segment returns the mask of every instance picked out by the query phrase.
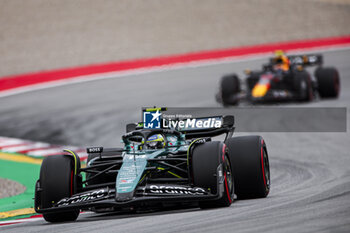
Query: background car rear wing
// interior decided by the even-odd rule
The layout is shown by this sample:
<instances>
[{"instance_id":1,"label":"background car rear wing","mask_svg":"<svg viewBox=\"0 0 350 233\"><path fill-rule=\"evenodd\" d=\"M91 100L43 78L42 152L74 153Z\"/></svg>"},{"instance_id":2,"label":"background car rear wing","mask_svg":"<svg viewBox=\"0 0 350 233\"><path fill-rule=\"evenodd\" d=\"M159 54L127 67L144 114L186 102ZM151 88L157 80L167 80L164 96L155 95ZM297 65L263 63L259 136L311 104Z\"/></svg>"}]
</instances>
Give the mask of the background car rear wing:
<instances>
[{"instance_id":1,"label":"background car rear wing","mask_svg":"<svg viewBox=\"0 0 350 233\"><path fill-rule=\"evenodd\" d=\"M290 65L313 66L314 65L322 65L323 63L323 56L320 54L310 54L308 55L293 55L287 56L290 61ZM269 67L274 64L275 64L275 58L270 58L270 63L264 66Z\"/></svg>"},{"instance_id":2,"label":"background car rear wing","mask_svg":"<svg viewBox=\"0 0 350 233\"><path fill-rule=\"evenodd\" d=\"M323 61L323 56L319 54L312 54L310 55L298 55L288 56L288 58L290 61L291 65L296 65L309 66L318 65L322 65Z\"/></svg>"}]
</instances>

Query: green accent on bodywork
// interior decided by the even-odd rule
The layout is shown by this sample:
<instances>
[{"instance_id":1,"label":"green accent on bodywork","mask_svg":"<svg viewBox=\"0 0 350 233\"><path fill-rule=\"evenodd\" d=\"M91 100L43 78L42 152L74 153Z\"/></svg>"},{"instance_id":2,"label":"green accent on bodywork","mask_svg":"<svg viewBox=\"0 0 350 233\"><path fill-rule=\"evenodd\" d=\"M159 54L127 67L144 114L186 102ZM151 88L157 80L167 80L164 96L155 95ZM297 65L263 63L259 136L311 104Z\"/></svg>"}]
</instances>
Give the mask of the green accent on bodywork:
<instances>
[{"instance_id":1,"label":"green accent on bodywork","mask_svg":"<svg viewBox=\"0 0 350 233\"><path fill-rule=\"evenodd\" d=\"M147 163L147 159L152 159L165 152L165 149L161 149L159 150L153 151L146 153L147 152L124 153L123 163L118 173L116 180L116 185L117 193L127 193L131 192L135 189L141 178L145 170Z\"/></svg>"},{"instance_id":2,"label":"green accent on bodywork","mask_svg":"<svg viewBox=\"0 0 350 233\"><path fill-rule=\"evenodd\" d=\"M168 173L178 178L184 178L170 171L167 171ZM162 167L157 167L158 170L166 170Z\"/></svg>"},{"instance_id":3,"label":"green accent on bodywork","mask_svg":"<svg viewBox=\"0 0 350 233\"><path fill-rule=\"evenodd\" d=\"M187 150L187 165L189 165L189 151L191 147L193 144L194 143L198 140L202 139L200 138L193 140L190 144Z\"/></svg>"},{"instance_id":4,"label":"green accent on bodywork","mask_svg":"<svg viewBox=\"0 0 350 233\"><path fill-rule=\"evenodd\" d=\"M147 108L143 111L149 112L160 111L165 111L168 109L166 108Z\"/></svg>"},{"instance_id":5,"label":"green accent on bodywork","mask_svg":"<svg viewBox=\"0 0 350 233\"><path fill-rule=\"evenodd\" d=\"M123 162L121 167L116 178L116 193L129 193L134 191L139 183L141 183L147 176L151 172L145 170L149 159L153 159L159 156L166 156L169 152L174 153L178 151L186 152L188 148L188 144L186 140L184 134L178 137L174 135L170 134L165 134L164 137L173 136L178 138L178 140L172 143L176 144L172 146L166 146L165 148L153 150L149 149L149 150L143 148L142 144L138 145L134 144L131 144L129 140L125 139L123 140L124 144ZM182 178L182 177L172 172L168 171L168 173L178 178ZM134 146L134 148L131 147Z\"/></svg>"},{"instance_id":6,"label":"green accent on bodywork","mask_svg":"<svg viewBox=\"0 0 350 233\"><path fill-rule=\"evenodd\" d=\"M150 172L146 172L139 181L138 183L143 183L141 182L145 179L146 175L150 174L148 173Z\"/></svg>"},{"instance_id":7,"label":"green accent on bodywork","mask_svg":"<svg viewBox=\"0 0 350 233\"><path fill-rule=\"evenodd\" d=\"M23 193L13 196L0 199L0 212L9 211L18 209L29 208L34 208L34 200L33 202L35 184L39 176L40 170L40 165L27 163L17 162L5 160L0 160L0 177L16 181L20 183L26 187L26 189Z\"/></svg>"},{"instance_id":8,"label":"green accent on bodywork","mask_svg":"<svg viewBox=\"0 0 350 233\"><path fill-rule=\"evenodd\" d=\"M168 173L178 178L184 178L172 172L168 171Z\"/></svg>"},{"instance_id":9,"label":"green accent on bodywork","mask_svg":"<svg viewBox=\"0 0 350 233\"><path fill-rule=\"evenodd\" d=\"M77 156L73 151L68 149L65 149L62 151L70 153L74 158L74 162L75 166L74 173L76 176L77 172Z\"/></svg>"}]
</instances>

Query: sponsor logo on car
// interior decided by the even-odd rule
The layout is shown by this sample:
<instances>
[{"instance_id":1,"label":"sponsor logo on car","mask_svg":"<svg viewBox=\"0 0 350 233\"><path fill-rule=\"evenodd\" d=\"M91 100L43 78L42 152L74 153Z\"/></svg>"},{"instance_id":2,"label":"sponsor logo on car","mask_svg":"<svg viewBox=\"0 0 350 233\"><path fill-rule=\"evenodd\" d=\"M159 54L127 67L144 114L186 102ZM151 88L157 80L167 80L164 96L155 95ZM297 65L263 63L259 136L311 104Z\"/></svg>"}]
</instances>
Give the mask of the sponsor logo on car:
<instances>
[{"instance_id":1,"label":"sponsor logo on car","mask_svg":"<svg viewBox=\"0 0 350 233\"><path fill-rule=\"evenodd\" d=\"M89 147L91 148L87 148L87 153L99 153L103 152L103 147Z\"/></svg>"},{"instance_id":2,"label":"sponsor logo on car","mask_svg":"<svg viewBox=\"0 0 350 233\"><path fill-rule=\"evenodd\" d=\"M150 186L146 188L148 189L150 193L159 194L167 194L182 195L180 194L189 195L204 195L207 193L203 188L197 187L188 187L172 185L150 185Z\"/></svg>"},{"instance_id":3,"label":"sponsor logo on car","mask_svg":"<svg viewBox=\"0 0 350 233\"><path fill-rule=\"evenodd\" d=\"M72 196L73 197L61 199L57 204L57 206L63 206L71 204L85 202L102 198L108 195L108 191L104 189L100 189L94 191L81 194Z\"/></svg>"}]
</instances>

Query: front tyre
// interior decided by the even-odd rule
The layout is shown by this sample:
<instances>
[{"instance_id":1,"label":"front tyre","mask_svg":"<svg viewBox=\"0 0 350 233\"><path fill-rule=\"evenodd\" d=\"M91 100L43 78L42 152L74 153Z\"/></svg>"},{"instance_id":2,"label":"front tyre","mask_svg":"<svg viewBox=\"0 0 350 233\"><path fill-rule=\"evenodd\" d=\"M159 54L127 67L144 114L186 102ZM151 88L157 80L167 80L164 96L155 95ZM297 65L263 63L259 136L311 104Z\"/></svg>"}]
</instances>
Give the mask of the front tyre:
<instances>
[{"instance_id":1,"label":"front tyre","mask_svg":"<svg viewBox=\"0 0 350 233\"><path fill-rule=\"evenodd\" d=\"M69 156L61 155L57 155L51 156L45 158L42 163L40 172L40 176L41 198L40 196L41 204L41 208L50 208L56 203L63 198L72 196L76 187L75 180L75 171L74 162ZM79 214L79 210L74 210L70 211L56 213L44 213L43 216L46 221L50 222L54 222L75 221Z\"/></svg>"},{"instance_id":2,"label":"front tyre","mask_svg":"<svg viewBox=\"0 0 350 233\"><path fill-rule=\"evenodd\" d=\"M234 179L234 187L236 195L239 199L258 198L263 198L267 196L270 190L270 174L269 163L266 145L262 137L258 136L242 136L228 139L226 143L228 148L229 157L231 161Z\"/></svg>"},{"instance_id":3,"label":"front tyre","mask_svg":"<svg viewBox=\"0 0 350 233\"><path fill-rule=\"evenodd\" d=\"M234 190L233 179L233 175L231 165L229 158L227 154L226 145L221 142L215 141L213 142L209 142L196 146L193 151L192 156L192 160L193 182L196 187L200 187L208 189L212 194L216 194L220 191L221 198L217 200L213 201L205 201L199 203L200 208L209 208L226 207L230 206L233 200ZM218 190L219 183L218 185L217 169L221 164L224 178L223 182L224 186L224 190Z\"/></svg>"},{"instance_id":4,"label":"front tyre","mask_svg":"<svg viewBox=\"0 0 350 233\"><path fill-rule=\"evenodd\" d=\"M308 72L304 71L299 71L295 73L294 80L294 84L297 96L297 100L304 102L308 102L313 100L314 95L313 90L311 78Z\"/></svg>"}]
</instances>

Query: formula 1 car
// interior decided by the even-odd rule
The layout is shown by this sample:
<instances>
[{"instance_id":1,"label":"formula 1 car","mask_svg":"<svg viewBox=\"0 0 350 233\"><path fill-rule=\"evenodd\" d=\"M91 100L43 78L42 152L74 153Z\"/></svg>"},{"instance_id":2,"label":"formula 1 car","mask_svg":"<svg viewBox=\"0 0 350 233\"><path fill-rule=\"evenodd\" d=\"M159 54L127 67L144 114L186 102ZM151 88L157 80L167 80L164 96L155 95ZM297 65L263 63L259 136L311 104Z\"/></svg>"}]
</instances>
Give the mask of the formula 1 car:
<instances>
[{"instance_id":1,"label":"formula 1 car","mask_svg":"<svg viewBox=\"0 0 350 233\"><path fill-rule=\"evenodd\" d=\"M323 59L322 55L317 54L311 55L279 56L286 59L284 60L278 57L271 58L268 64L263 65L262 70L254 71L246 70L247 77L245 79L245 90L242 91L241 82L236 74L225 75L221 80L219 93L216 96L217 101L221 103L225 106L230 105L237 105L242 100L246 100L251 103L281 102L284 101L303 101L305 102L313 100L316 95L322 98L337 98L340 91L340 80L338 72L335 68L331 67L326 68L322 67ZM306 69L306 67L318 65L312 77ZM280 69L283 62L288 66L284 69Z\"/></svg>"},{"instance_id":2,"label":"formula 1 car","mask_svg":"<svg viewBox=\"0 0 350 233\"><path fill-rule=\"evenodd\" d=\"M78 155L69 149L66 154L50 156L44 159L40 171L40 177L35 186L35 212L43 214L44 219L49 222L75 221L81 210L88 210L96 212L117 211L128 211L149 208L161 208L168 205L193 205L205 208L228 207L236 199L263 198L268 195L270 188L270 175L268 155L265 141L259 136L250 136L232 137L234 128L234 116L220 116L219 117L197 118L193 120L205 122L212 119L222 122L220 127L169 129L160 128L154 129L147 129L131 124L127 125L127 133L121 137L125 148L113 148L93 147L87 148L88 158L86 167L82 167ZM212 137L222 134L226 134L225 141L212 141Z\"/></svg>"}]
</instances>

